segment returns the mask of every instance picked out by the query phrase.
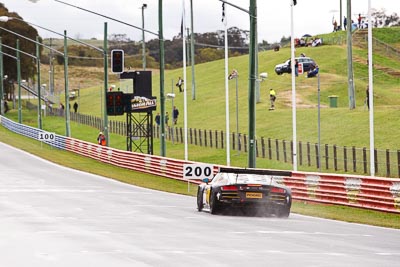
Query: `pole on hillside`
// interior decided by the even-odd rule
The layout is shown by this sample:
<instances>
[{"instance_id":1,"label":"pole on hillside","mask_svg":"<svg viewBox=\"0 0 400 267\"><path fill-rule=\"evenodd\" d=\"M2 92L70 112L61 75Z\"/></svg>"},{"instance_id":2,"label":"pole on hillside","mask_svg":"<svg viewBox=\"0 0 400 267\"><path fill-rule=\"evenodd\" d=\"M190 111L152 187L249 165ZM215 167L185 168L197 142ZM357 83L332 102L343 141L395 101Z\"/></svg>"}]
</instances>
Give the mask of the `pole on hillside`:
<instances>
[{"instance_id":1,"label":"pole on hillside","mask_svg":"<svg viewBox=\"0 0 400 267\"><path fill-rule=\"evenodd\" d=\"M70 118L69 99L69 92L68 73L68 60L67 41L67 32L68 31L64 30L64 59L65 87L65 111L66 131L66 137L70 137L71 136L70 129Z\"/></svg>"},{"instance_id":2,"label":"pole on hillside","mask_svg":"<svg viewBox=\"0 0 400 267\"><path fill-rule=\"evenodd\" d=\"M16 42L16 46L17 68L17 73L18 91L18 122L21 123L22 123L22 113L21 88L21 73L20 60L19 45L20 47L19 39L17 39Z\"/></svg>"},{"instance_id":3,"label":"pole on hillside","mask_svg":"<svg viewBox=\"0 0 400 267\"><path fill-rule=\"evenodd\" d=\"M225 78L224 76L225 84L225 104L226 122L225 120L226 126L226 165L230 167L230 126L229 105L229 82L228 57L228 30L226 12L226 7L224 3L223 6L223 16L222 20L224 25L224 42L225 48L224 55L225 61L224 59L225 67Z\"/></svg>"},{"instance_id":4,"label":"pole on hillside","mask_svg":"<svg viewBox=\"0 0 400 267\"><path fill-rule=\"evenodd\" d=\"M353 67L352 56L352 33L351 12L351 0L347 0L347 54L348 76L348 90L349 104L349 108L350 110L355 109L355 96Z\"/></svg>"},{"instance_id":5,"label":"pole on hillside","mask_svg":"<svg viewBox=\"0 0 400 267\"><path fill-rule=\"evenodd\" d=\"M256 168L256 151L255 128L255 120L256 116L255 103L255 91L256 75L255 71L256 59L256 39L257 19L256 0L250 0L250 35L249 58L249 90L248 94L249 108L249 124L248 137L249 141L248 164L248 168Z\"/></svg>"},{"instance_id":6,"label":"pole on hillside","mask_svg":"<svg viewBox=\"0 0 400 267\"><path fill-rule=\"evenodd\" d=\"M108 45L107 32L108 26L106 21L104 24L103 50L103 54L104 76L104 89L103 87L104 92L103 109L104 114L103 112L104 129L103 129L106 140L107 147L108 146L109 146L110 139L109 135L108 126L107 102L107 96L106 98L108 87Z\"/></svg>"},{"instance_id":7,"label":"pole on hillside","mask_svg":"<svg viewBox=\"0 0 400 267\"><path fill-rule=\"evenodd\" d=\"M369 86L369 108L370 106L369 113L370 135L370 175L375 177L375 165L374 142L374 119L373 84L373 65L372 33L371 2L371 0L369 0L368 3L368 55L369 83L368 88Z\"/></svg>"},{"instance_id":8,"label":"pole on hillside","mask_svg":"<svg viewBox=\"0 0 400 267\"><path fill-rule=\"evenodd\" d=\"M194 43L194 31L193 12L193 0L190 0L191 10L191 37L190 35L191 41L191 62L192 80L192 100L195 100L196 98L196 93L195 74L195 53L194 48L195 50Z\"/></svg>"},{"instance_id":9,"label":"pole on hillside","mask_svg":"<svg viewBox=\"0 0 400 267\"><path fill-rule=\"evenodd\" d=\"M4 76L4 72L3 68L4 66L3 61L2 44L2 37L0 37L0 115L4 115L4 105L3 101L4 91L4 79L3 81Z\"/></svg>"},{"instance_id":10,"label":"pole on hillside","mask_svg":"<svg viewBox=\"0 0 400 267\"><path fill-rule=\"evenodd\" d=\"M292 91L292 118L293 140L293 170L297 172L297 128L296 107L296 76L295 76L297 73L295 67L295 56L294 35L294 26L293 11L293 7L295 4L293 0L290 0L291 8L291 63Z\"/></svg>"},{"instance_id":11,"label":"pole on hillside","mask_svg":"<svg viewBox=\"0 0 400 267\"><path fill-rule=\"evenodd\" d=\"M39 129L42 129L42 125L41 106L41 85L40 66L40 55L39 40L39 36L37 36L36 39L36 53L37 71L37 79L38 97L38 125ZM50 86L51 88L51 85Z\"/></svg>"}]
</instances>

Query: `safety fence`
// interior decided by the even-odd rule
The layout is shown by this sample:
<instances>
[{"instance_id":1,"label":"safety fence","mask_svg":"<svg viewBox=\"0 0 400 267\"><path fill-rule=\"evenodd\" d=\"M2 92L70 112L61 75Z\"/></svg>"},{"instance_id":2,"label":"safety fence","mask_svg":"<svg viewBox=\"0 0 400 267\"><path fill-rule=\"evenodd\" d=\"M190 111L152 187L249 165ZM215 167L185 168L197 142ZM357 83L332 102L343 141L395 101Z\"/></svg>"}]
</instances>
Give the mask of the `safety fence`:
<instances>
[{"instance_id":1,"label":"safety fence","mask_svg":"<svg viewBox=\"0 0 400 267\"><path fill-rule=\"evenodd\" d=\"M292 177L273 177L278 181L290 187L292 191L292 195L295 200L307 201L321 203L342 205L395 213L400 213L400 179L377 177L332 174L305 172L292 172ZM56 135L54 140L44 142L56 148L65 150L106 163L136 171L151 174L168 178L187 181L183 178L183 165L193 162L157 156L125 151L102 146L77 139ZM39 134L45 131L14 122L4 117L0 116L0 123L8 129L19 134L38 140ZM214 166L214 173L217 172L219 166ZM191 180L192 183L198 183L201 181Z\"/></svg>"},{"instance_id":2,"label":"safety fence","mask_svg":"<svg viewBox=\"0 0 400 267\"><path fill-rule=\"evenodd\" d=\"M370 150L365 147L361 148L325 144L321 144L306 142L299 140L297 144L298 166L312 167L319 171L324 170L357 174L370 174ZM257 137L255 143L256 157L293 164L293 142L290 140L284 140L261 137ZM400 150L393 151L393 150L374 149L374 161L375 174L384 177L400 177ZM226 145L226 133L222 130L212 130L188 128L188 144L193 145L210 148L225 149ZM73 121L96 128L100 130L104 129L103 119L95 116L71 112L70 119ZM230 136L230 146L233 151L248 153L248 136L245 134L232 132ZM166 140L179 143L184 143L184 128L172 125L166 126ZM109 120L108 131L112 133L125 136L127 131L127 123L122 121ZM64 112L57 108L51 110L47 110L47 114L55 116L62 116ZM153 130L154 138L160 138L160 128L153 124ZM32 109L36 109L36 105L28 102L28 108Z\"/></svg>"}]
</instances>

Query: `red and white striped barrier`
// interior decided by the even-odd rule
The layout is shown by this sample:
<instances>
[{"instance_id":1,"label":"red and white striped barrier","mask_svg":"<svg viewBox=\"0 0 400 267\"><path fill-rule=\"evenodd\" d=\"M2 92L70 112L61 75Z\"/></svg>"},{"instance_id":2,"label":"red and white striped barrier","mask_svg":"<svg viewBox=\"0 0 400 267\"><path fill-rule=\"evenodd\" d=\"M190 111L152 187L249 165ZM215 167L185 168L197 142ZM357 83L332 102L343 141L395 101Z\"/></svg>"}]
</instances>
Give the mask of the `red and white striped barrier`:
<instances>
[{"instance_id":1,"label":"red and white striped barrier","mask_svg":"<svg viewBox=\"0 0 400 267\"><path fill-rule=\"evenodd\" d=\"M321 203L342 205L376 210L388 212L400 213L400 179L361 176L318 173L292 172L292 177L283 177L282 182L291 188L293 197L296 200L309 201ZM174 179L187 181L183 178L183 165L191 162L169 158L132 152L125 151L102 146L72 138L67 138L65 149L74 152L83 156L92 158L96 160L116 166L132 170ZM219 166L215 166L214 171L216 174ZM192 183L198 183L201 181L191 180Z\"/></svg>"},{"instance_id":2,"label":"red and white striped barrier","mask_svg":"<svg viewBox=\"0 0 400 267\"><path fill-rule=\"evenodd\" d=\"M295 200L310 201L321 203L341 205L349 206L395 213L400 213L400 179L396 179L377 177L332 174L322 173L292 172L291 177L279 177L279 181L290 187L292 191L292 195ZM44 140L43 142L60 149L64 149L99 161L132 170L179 180L185 180L183 170L185 164L198 163L169 158L125 151L102 146L80 140L58 135L56 135L54 140ZM37 140L43 130L14 122L0 115L0 123L10 130L17 133ZM219 166L214 165L214 174L218 171ZM202 181L196 180L190 180L191 183L199 183Z\"/></svg>"}]
</instances>

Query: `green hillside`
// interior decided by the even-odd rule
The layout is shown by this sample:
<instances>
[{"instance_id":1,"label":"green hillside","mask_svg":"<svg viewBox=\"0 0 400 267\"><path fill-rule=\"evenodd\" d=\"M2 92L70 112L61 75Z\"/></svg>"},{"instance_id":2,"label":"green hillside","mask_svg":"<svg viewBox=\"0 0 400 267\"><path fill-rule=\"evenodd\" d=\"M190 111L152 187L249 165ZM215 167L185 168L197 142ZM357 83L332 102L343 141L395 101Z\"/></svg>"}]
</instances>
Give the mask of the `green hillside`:
<instances>
[{"instance_id":1,"label":"green hillside","mask_svg":"<svg viewBox=\"0 0 400 267\"><path fill-rule=\"evenodd\" d=\"M324 45L320 47L309 47L297 48L296 54L304 53L314 59L320 67L321 108L321 139L322 143L363 147L369 147L369 113L364 105L365 91L368 81L367 50L355 47L353 48L355 85L356 91L356 109L349 110L347 75L347 46ZM283 62L290 57L290 48L284 48L277 52L271 51L259 52L259 72L268 72L268 78L260 84L260 101L256 106L256 132L258 137L268 137L288 140L292 140L291 76L287 74L279 76L274 73L274 65ZM195 65L196 77L196 99L192 101L191 74L191 68L187 67L187 101L188 127L200 129L225 130L225 107L224 60ZM400 61L376 53L373 58L374 66L380 66L374 70L375 138L376 147L382 149L396 149L400 147L398 139L399 109L400 100L398 96L400 88L400 77L388 74L380 68L386 67L400 71ZM308 78L304 75L300 75L296 80L297 116L297 126L298 140L306 142L317 142L317 105L318 101L317 92L318 84L316 78ZM241 133L248 133L248 56L229 58L229 68L239 70L239 127ZM92 88L82 90L80 101L80 112L100 116L100 92L101 84ZM182 68L165 72L165 93L175 91L176 95L174 103L183 115L184 109L184 94L178 92L177 88L173 86L179 76L183 76ZM235 81L231 79L229 83L230 91L230 126L232 132L236 127L236 112ZM277 92L276 111L268 111L269 103L268 88L274 88ZM153 95L159 96L159 81L158 70L153 71ZM338 95L338 108L329 108L329 95ZM170 100L166 100L167 111L172 108ZM181 116L177 126L183 127L183 116ZM125 90L126 85L121 82L118 86ZM111 119L126 119L123 117L111 117Z\"/></svg>"}]
</instances>

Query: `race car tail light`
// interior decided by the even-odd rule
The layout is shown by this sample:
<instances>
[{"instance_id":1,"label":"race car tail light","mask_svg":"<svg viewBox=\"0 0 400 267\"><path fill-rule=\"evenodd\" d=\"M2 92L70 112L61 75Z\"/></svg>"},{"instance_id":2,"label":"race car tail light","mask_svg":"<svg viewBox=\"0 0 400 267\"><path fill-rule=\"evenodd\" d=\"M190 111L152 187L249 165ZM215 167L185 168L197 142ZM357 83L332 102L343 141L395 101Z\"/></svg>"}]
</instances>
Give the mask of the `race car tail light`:
<instances>
[{"instance_id":1,"label":"race car tail light","mask_svg":"<svg viewBox=\"0 0 400 267\"><path fill-rule=\"evenodd\" d=\"M234 185L228 185L226 186L222 186L221 189L223 191L237 191L237 187Z\"/></svg>"},{"instance_id":2,"label":"race car tail light","mask_svg":"<svg viewBox=\"0 0 400 267\"><path fill-rule=\"evenodd\" d=\"M282 188L274 187L272 187L270 191L272 193L282 193L282 194L286 193L286 190Z\"/></svg>"}]
</instances>

